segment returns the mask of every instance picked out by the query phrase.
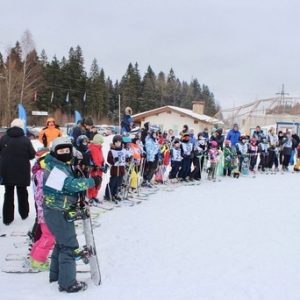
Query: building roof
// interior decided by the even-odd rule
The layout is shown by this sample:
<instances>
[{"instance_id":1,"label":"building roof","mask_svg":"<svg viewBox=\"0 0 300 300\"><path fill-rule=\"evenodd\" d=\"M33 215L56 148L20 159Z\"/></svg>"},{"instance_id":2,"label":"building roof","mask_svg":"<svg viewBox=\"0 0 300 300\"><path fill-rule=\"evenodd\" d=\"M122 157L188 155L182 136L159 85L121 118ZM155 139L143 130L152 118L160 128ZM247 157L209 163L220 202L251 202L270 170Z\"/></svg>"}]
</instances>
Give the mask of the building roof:
<instances>
[{"instance_id":1,"label":"building roof","mask_svg":"<svg viewBox=\"0 0 300 300\"><path fill-rule=\"evenodd\" d=\"M168 111L174 111L178 113L192 118L199 121L208 123L213 124L223 124L223 122L217 119L203 114L199 114L195 112L192 110L178 107L174 106L164 106L159 108L158 108L147 111L133 115L133 118L136 120L147 117Z\"/></svg>"}]
</instances>

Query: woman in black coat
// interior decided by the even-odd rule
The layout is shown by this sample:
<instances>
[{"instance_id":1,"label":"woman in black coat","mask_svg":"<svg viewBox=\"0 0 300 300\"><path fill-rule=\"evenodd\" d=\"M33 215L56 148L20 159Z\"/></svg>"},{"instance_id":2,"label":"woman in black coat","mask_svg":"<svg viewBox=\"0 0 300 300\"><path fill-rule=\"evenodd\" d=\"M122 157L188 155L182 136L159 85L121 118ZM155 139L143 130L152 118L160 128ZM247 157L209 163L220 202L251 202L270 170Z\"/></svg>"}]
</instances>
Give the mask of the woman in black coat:
<instances>
[{"instance_id":1,"label":"woman in black coat","mask_svg":"<svg viewBox=\"0 0 300 300\"><path fill-rule=\"evenodd\" d=\"M23 121L19 119L15 119L11 124L11 128L9 128L4 136L0 140L0 177L2 182L1 184L5 186L5 190L3 208L3 223L8 225L14 221L14 189L17 188L18 206L19 213L22 219L27 219L29 212L29 207L27 187L30 185L30 160L35 157L35 151L29 139L25 136L23 131L24 125Z\"/></svg>"}]
</instances>

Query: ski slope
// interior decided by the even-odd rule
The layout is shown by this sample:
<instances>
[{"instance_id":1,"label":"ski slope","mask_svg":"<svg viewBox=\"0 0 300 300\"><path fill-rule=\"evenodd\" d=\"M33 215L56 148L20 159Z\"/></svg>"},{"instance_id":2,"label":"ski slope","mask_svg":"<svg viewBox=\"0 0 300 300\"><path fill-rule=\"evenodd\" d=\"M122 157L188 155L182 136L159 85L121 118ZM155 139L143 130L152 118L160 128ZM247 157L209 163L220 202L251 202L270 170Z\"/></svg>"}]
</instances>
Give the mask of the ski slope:
<instances>
[{"instance_id":1,"label":"ski slope","mask_svg":"<svg viewBox=\"0 0 300 300\"><path fill-rule=\"evenodd\" d=\"M290 174L262 175L258 174L255 179L242 177L238 179L225 178L215 183L204 180L199 186L186 186L177 188L170 192L159 191L141 204L131 207L122 207L103 214L97 219L102 225L94 230L102 272L102 285L98 287L93 285L87 273L78 274L78 280L86 280L89 286L87 291L70 295L58 292L57 283L48 283L48 273L26 274L9 274L0 272L0 284L1 298L6 300L15 299L95 299L118 300L147 300L236 299L291 300L300 299L300 204L297 187L300 181L300 174ZM16 211L14 223L9 226L0 225L0 234L7 233L6 237L0 237L0 267L5 266L5 253L22 253L26 248L14 248L13 243L25 238L9 236L12 231L26 231L31 228L34 218L34 209L31 201L31 213L29 218L23 222ZM3 187L0 187L0 207L3 203Z\"/></svg>"}]
</instances>

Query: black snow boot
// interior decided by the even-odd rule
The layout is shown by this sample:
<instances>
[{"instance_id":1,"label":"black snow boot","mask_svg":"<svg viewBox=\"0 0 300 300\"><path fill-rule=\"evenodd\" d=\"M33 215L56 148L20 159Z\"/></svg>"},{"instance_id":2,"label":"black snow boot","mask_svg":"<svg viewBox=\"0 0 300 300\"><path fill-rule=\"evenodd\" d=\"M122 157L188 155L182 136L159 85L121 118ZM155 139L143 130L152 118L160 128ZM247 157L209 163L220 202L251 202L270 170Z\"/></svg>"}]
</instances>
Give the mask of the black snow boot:
<instances>
[{"instance_id":1,"label":"black snow boot","mask_svg":"<svg viewBox=\"0 0 300 300\"><path fill-rule=\"evenodd\" d=\"M62 292L64 291L68 293L74 293L79 291L83 291L87 289L87 284L84 282L80 281L76 281L74 284L67 288L65 288L59 287L59 291Z\"/></svg>"}]
</instances>

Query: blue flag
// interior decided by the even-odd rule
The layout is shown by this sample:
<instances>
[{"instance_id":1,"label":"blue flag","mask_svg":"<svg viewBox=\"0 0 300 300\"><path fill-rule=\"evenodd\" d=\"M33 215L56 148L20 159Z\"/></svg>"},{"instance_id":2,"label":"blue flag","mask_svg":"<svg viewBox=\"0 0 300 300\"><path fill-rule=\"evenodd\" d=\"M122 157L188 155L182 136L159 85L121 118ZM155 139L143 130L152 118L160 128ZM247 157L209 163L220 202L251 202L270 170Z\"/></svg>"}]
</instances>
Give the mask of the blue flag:
<instances>
[{"instance_id":1,"label":"blue flag","mask_svg":"<svg viewBox=\"0 0 300 300\"><path fill-rule=\"evenodd\" d=\"M27 122L27 116L26 111L23 105L22 104L18 104L18 118L24 121L24 127L23 129L25 134L26 134Z\"/></svg>"},{"instance_id":2,"label":"blue flag","mask_svg":"<svg viewBox=\"0 0 300 300\"><path fill-rule=\"evenodd\" d=\"M75 122L77 125L78 121L82 120L81 115L78 111L75 111Z\"/></svg>"}]
</instances>

